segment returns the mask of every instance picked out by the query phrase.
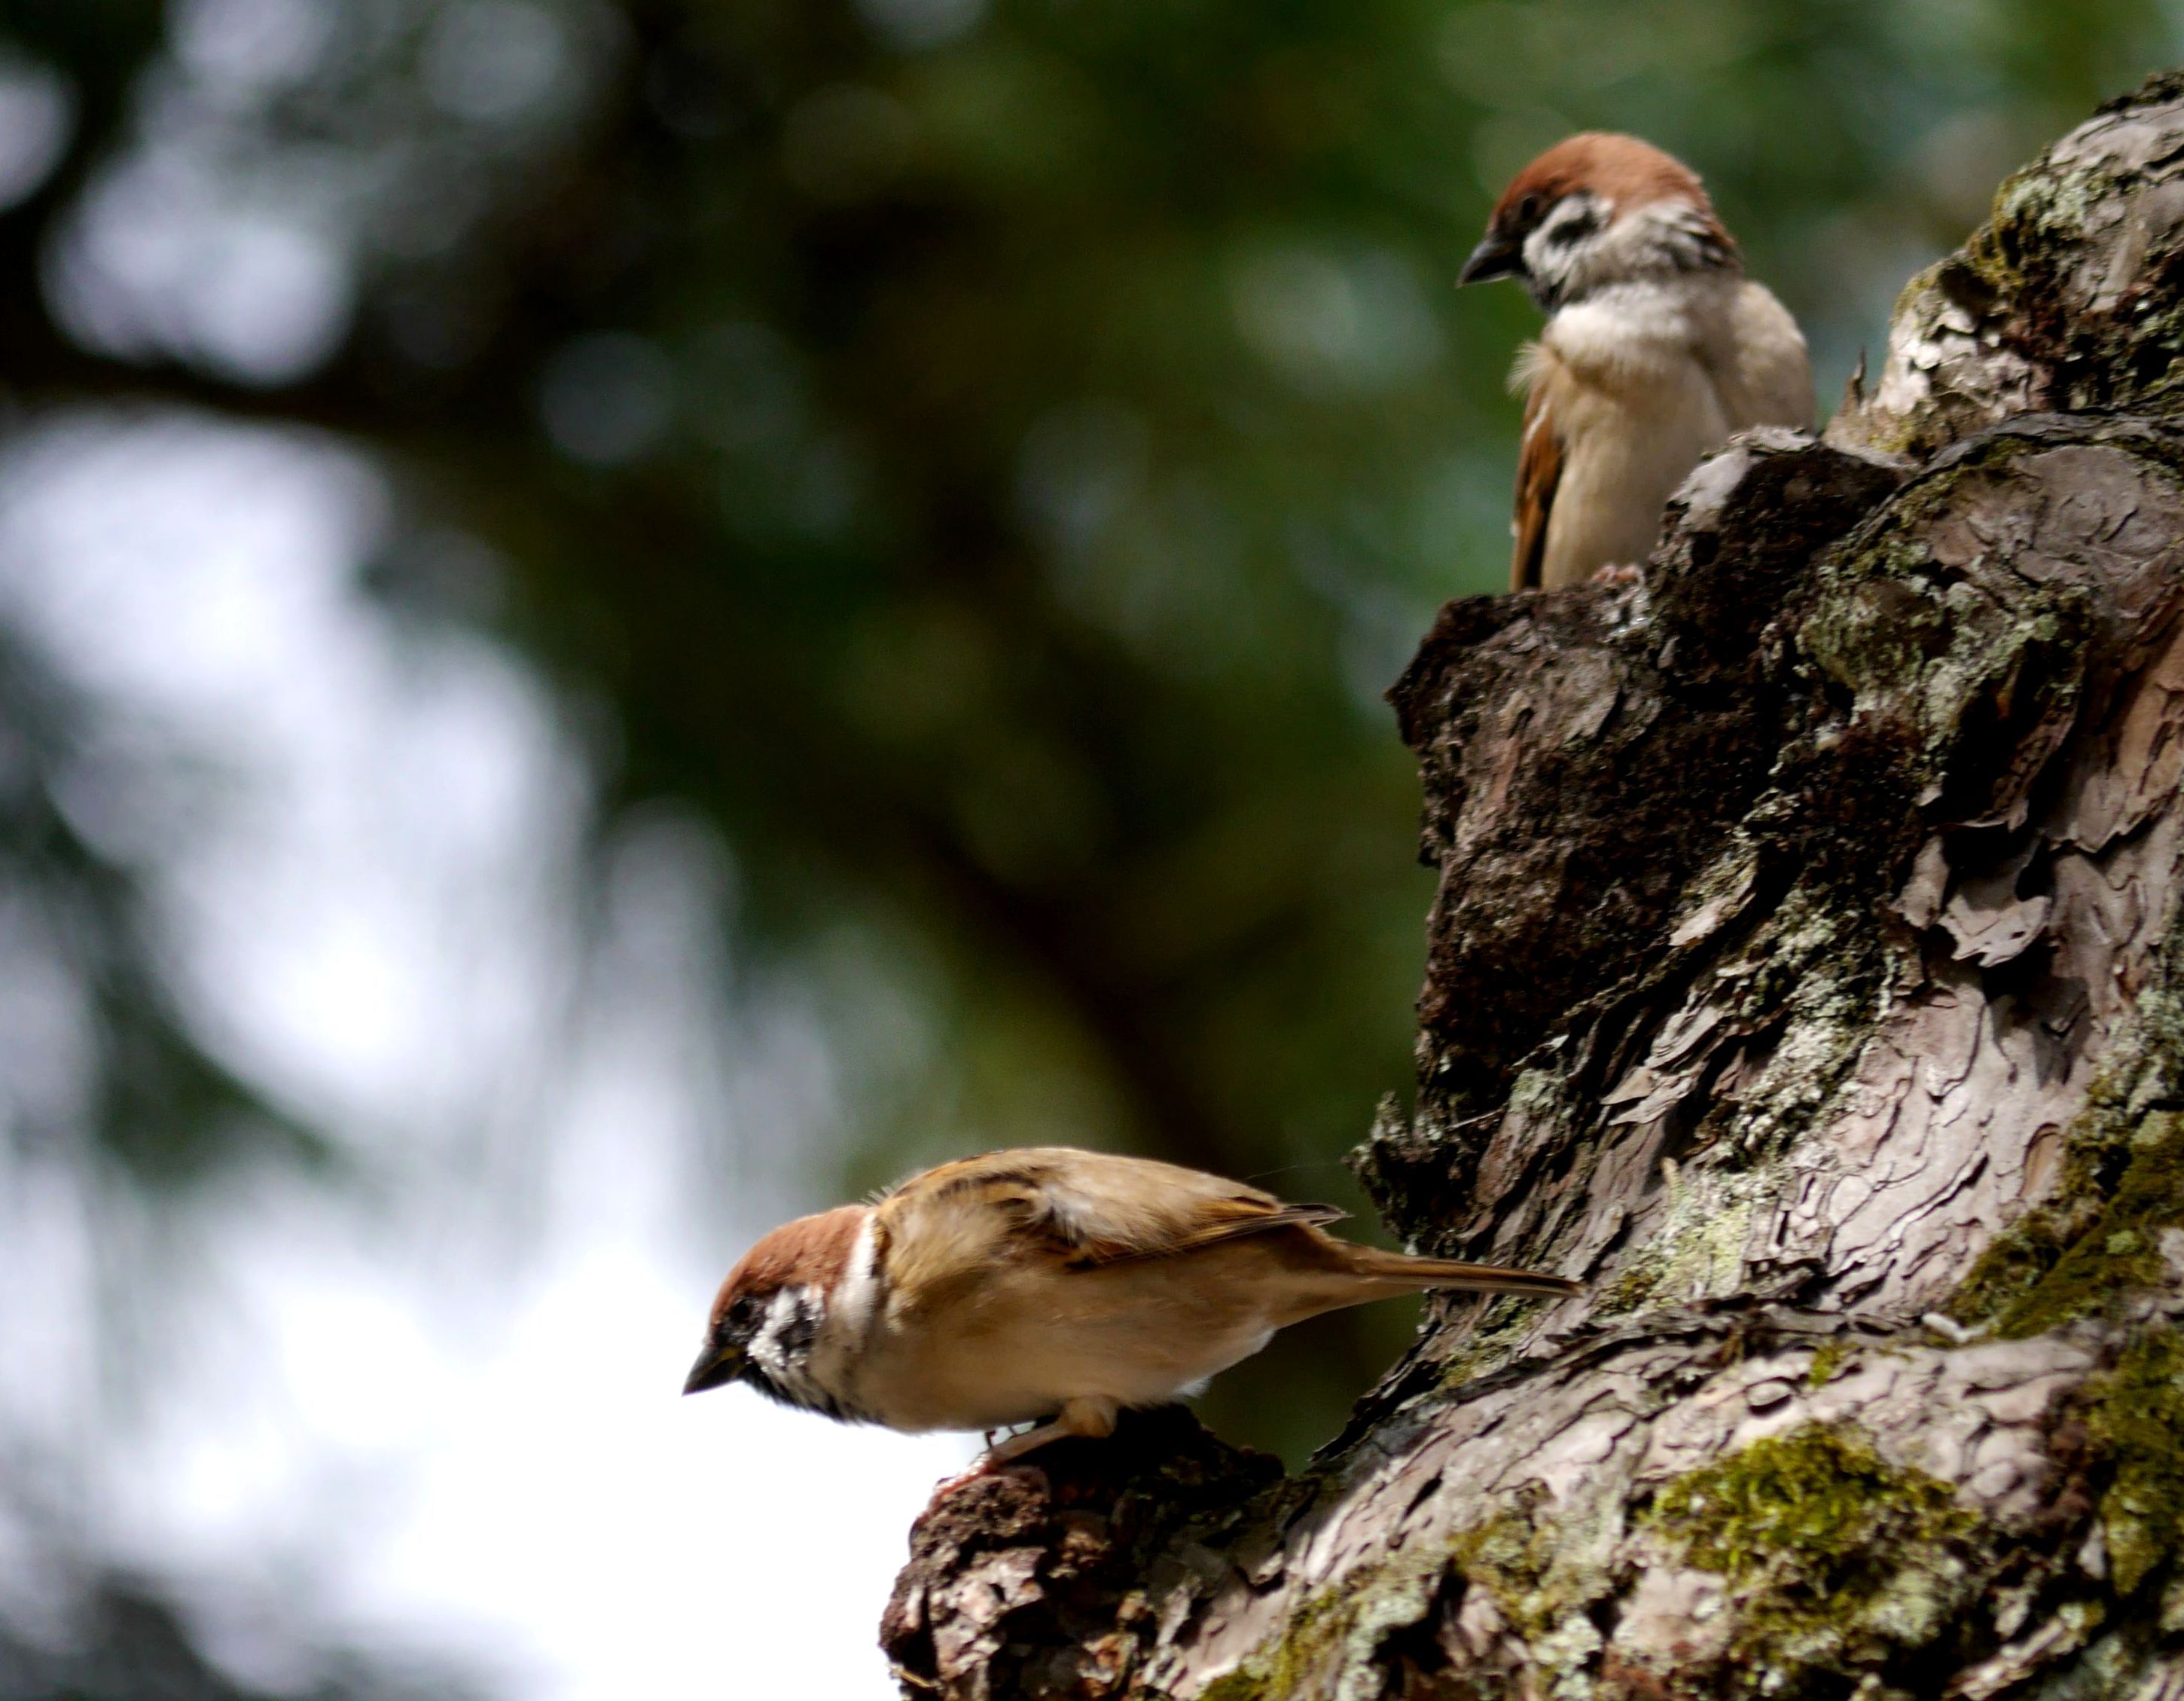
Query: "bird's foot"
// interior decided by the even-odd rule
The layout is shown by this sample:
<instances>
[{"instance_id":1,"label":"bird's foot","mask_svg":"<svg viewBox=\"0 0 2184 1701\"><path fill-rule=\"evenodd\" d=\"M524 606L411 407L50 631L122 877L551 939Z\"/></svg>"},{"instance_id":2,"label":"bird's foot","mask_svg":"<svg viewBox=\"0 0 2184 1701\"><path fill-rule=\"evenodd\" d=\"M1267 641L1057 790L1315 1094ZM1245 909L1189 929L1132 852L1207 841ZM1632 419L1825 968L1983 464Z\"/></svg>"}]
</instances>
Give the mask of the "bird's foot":
<instances>
[{"instance_id":1,"label":"bird's foot","mask_svg":"<svg viewBox=\"0 0 2184 1701\"><path fill-rule=\"evenodd\" d=\"M1051 1421L1033 1425L996 1441L999 1431L985 1431L987 1450L970 1469L939 1486L933 1497L936 1502L980 1477L1006 1473L1021 1474L1043 1492L1051 1488L1045 1470L1021 1463L1024 1456L1055 1442L1068 1438L1102 1439L1114 1432L1118 1408L1113 1401L1099 1397L1082 1397L1065 1402L1059 1414Z\"/></svg>"},{"instance_id":2,"label":"bird's foot","mask_svg":"<svg viewBox=\"0 0 2184 1701\"><path fill-rule=\"evenodd\" d=\"M1610 585L1624 585L1641 583L1643 576L1643 566L1634 563L1610 563L1599 567L1592 576L1592 583Z\"/></svg>"},{"instance_id":3,"label":"bird's foot","mask_svg":"<svg viewBox=\"0 0 2184 1701\"><path fill-rule=\"evenodd\" d=\"M928 1505L935 1505L970 1484L990 1477L1007 1475L1022 1481L1039 1493L1050 1492L1050 1483L1045 1471L1036 1464L997 1458L989 1443L989 1449L965 1470L936 1484Z\"/></svg>"}]
</instances>

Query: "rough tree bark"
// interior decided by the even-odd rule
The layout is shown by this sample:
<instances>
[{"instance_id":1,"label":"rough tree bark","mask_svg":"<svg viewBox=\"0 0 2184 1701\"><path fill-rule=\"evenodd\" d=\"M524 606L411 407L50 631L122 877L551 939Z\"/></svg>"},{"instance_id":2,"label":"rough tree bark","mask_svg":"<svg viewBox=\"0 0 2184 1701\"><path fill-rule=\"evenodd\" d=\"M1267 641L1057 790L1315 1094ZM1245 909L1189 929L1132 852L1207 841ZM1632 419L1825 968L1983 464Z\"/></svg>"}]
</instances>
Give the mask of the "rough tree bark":
<instances>
[{"instance_id":1,"label":"rough tree bark","mask_svg":"<svg viewBox=\"0 0 2184 1701\"><path fill-rule=\"evenodd\" d=\"M1824 440L1774 432L1741 439L1693 475L1641 584L1451 604L1392 696L1426 785L1424 855L1438 869L1413 1115L1386 1110L1357 1162L1392 1223L1420 1247L1581 1274L1591 1294L1560 1306L1452 1302L1302 1475L1228 1449L1176 1412L1045 1455L1050 1488L1005 1477L960 1492L920 1522L883 1632L907 1695L971 1698L2045 1697L2184 1698L2184 79L2167 78L2109 108L2003 187L1992 223L1905 292L1874 393L1853 393Z\"/></svg>"}]
</instances>

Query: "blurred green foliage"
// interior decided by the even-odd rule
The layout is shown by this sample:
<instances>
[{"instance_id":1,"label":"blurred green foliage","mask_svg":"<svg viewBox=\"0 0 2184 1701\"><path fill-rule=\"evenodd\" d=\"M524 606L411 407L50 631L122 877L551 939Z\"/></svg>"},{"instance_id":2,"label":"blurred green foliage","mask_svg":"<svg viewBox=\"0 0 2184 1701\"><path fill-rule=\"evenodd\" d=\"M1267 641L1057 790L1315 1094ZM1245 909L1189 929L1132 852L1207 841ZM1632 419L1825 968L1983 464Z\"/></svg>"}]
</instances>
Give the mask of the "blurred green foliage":
<instances>
[{"instance_id":1,"label":"blurred green foliage","mask_svg":"<svg viewBox=\"0 0 2184 1701\"><path fill-rule=\"evenodd\" d=\"M826 1015L850 1086L848 1172L813 1177L815 1202L978 1147L1050 1140L1140 1149L1355 1202L1339 1164L1383 1091L1404 1085L1429 877L1413 864L1414 778L1379 698L1442 599L1501 585L1516 415L1503 376L1535 315L1518 292L1450 287L1503 177L1573 127L1633 129L1699 166L1751 261L1806 323L1831 397L1907 273L1961 237L2006 170L2176 53L2176 15L2138 0L4 0L16 74L60 73L73 120L54 165L0 216L0 371L20 426L62 401L173 402L343 435L390 470L404 515L375 573L390 599L504 633L559 683L625 806L671 797L716 823L734 859L746 996L794 984ZM224 1070L187 1071L187 1015L106 1050L105 1152L156 1189L235 1112ZM1216 1387L1213 1421L1296 1456L1395 1351L1401 1317L1309 1330ZM237 219L276 225L320 259L320 341L237 319L214 235ZM131 270L128 240L153 211L210 232L203 261ZM117 1037L164 996L148 964L107 1014ZM111 906L115 961L136 963L124 906Z\"/></svg>"}]
</instances>

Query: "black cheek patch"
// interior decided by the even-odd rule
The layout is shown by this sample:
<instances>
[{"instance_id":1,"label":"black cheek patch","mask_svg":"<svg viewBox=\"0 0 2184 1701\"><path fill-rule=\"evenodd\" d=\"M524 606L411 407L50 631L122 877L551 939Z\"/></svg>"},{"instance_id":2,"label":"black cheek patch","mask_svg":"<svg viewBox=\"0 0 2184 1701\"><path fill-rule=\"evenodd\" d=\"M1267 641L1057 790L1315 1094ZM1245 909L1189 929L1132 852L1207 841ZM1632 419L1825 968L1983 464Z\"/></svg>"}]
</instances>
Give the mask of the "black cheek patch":
<instances>
[{"instance_id":1,"label":"black cheek patch","mask_svg":"<svg viewBox=\"0 0 2184 1701\"><path fill-rule=\"evenodd\" d=\"M1597 210L1589 209L1543 231L1543 240L1551 247L1567 248L1601 229L1602 220Z\"/></svg>"},{"instance_id":2,"label":"black cheek patch","mask_svg":"<svg viewBox=\"0 0 2184 1701\"><path fill-rule=\"evenodd\" d=\"M800 1356L808 1352L814 1343L822 1313L820 1305L806 1302L797 1305L790 1316L781 1324L775 1332L774 1339L780 1351L787 1355Z\"/></svg>"}]
</instances>

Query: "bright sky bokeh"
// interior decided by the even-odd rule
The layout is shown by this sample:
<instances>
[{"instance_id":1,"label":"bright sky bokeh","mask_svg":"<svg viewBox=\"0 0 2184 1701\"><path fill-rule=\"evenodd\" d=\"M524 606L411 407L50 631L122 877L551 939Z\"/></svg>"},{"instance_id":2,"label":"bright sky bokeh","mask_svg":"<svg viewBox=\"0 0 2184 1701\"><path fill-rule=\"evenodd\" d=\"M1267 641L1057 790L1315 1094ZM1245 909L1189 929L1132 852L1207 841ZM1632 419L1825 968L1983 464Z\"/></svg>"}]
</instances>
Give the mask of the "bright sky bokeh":
<instances>
[{"instance_id":1,"label":"bright sky bokeh","mask_svg":"<svg viewBox=\"0 0 2184 1701\"><path fill-rule=\"evenodd\" d=\"M634 1694L890 1694L874 1631L912 1519L933 1484L970 1456L963 1438L904 1439L773 1408L742 1389L686 1401L677 1393L716 1280L749 1238L797 1207L795 1144L828 1139L826 1044L818 1032L739 1018L718 920L733 878L722 851L683 823L640 823L615 845L602 912L586 917L578 891L591 790L587 764L540 683L488 639L404 619L361 586L387 505L368 466L333 446L199 420L81 415L20 438L0 468L0 592L9 617L92 701L102 737L78 823L148 870L160 934L207 1040L276 1102L333 1137L359 1185L271 1171L130 1228L24 1168L1 1242L0 1400L60 1468L93 1550L122 1553L198 1603L206 1646L242 1678L291 1682L329 1645L445 1660L519 1701L618 1701ZM98 1291L119 1267L157 1284L131 1340L98 1333ZM192 776L179 803L131 784L179 761Z\"/></svg>"}]
</instances>

